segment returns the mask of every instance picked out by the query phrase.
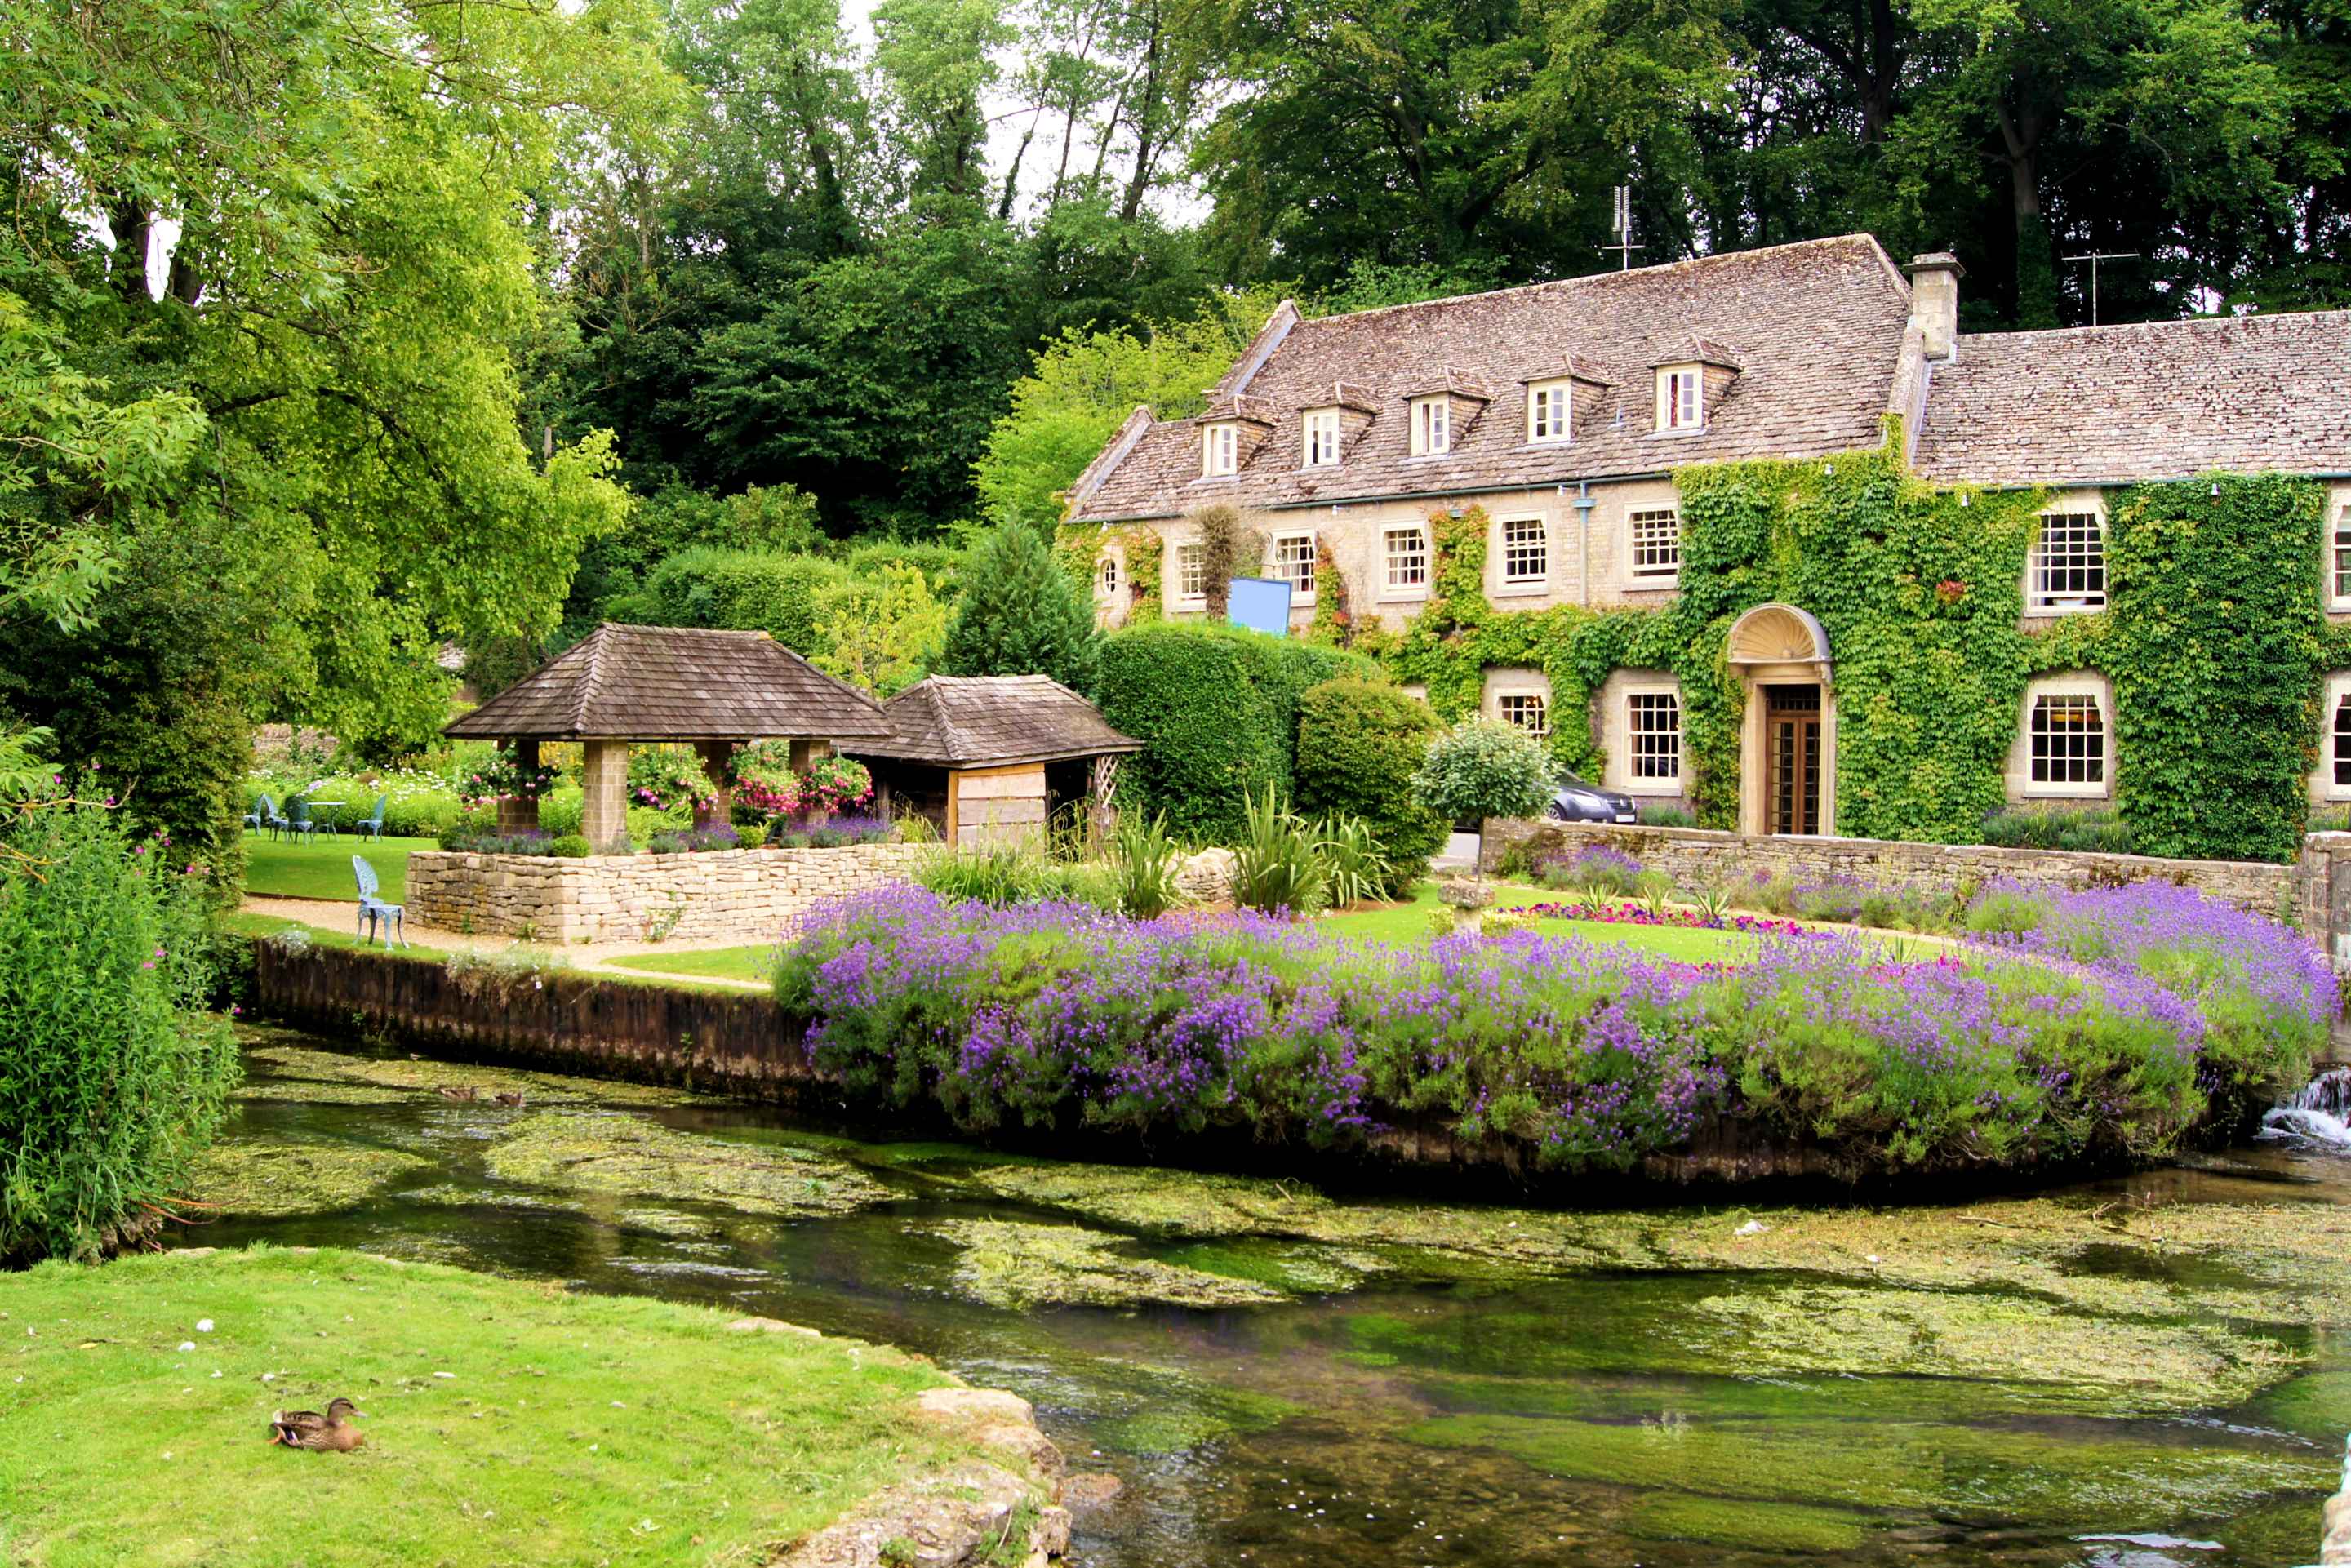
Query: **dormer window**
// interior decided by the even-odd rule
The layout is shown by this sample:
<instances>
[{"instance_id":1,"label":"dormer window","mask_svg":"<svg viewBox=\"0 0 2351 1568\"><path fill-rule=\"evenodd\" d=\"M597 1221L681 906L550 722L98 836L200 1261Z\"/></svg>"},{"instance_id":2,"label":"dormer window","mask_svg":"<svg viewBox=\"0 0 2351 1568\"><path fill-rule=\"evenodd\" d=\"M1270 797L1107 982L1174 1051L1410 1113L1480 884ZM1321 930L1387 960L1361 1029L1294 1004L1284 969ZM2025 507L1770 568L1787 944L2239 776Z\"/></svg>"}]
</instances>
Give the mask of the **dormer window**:
<instances>
[{"instance_id":1,"label":"dormer window","mask_svg":"<svg viewBox=\"0 0 2351 1568\"><path fill-rule=\"evenodd\" d=\"M1528 391L1528 439L1531 443L1562 442L1569 439L1572 432L1572 385L1567 379L1531 383Z\"/></svg>"},{"instance_id":2,"label":"dormer window","mask_svg":"<svg viewBox=\"0 0 2351 1568\"><path fill-rule=\"evenodd\" d=\"M1336 408L1308 410L1303 416L1303 465L1308 468L1339 465L1342 433L1341 411Z\"/></svg>"},{"instance_id":3,"label":"dormer window","mask_svg":"<svg viewBox=\"0 0 2351 1568\"><path fill-rule=\"evenodd\" d=\"M1704 381L1701 366L1691 364L1659 371L1658 377L1659 389L1658 428L1665 430L1697 430L1704 425Z\"/></svg>"},{"instance_id":4,"label":"dormer window","mask_svg":"<svg viewBox=\"0 0 2351 1568\"><path fill-rule=\"evenodd\" d=\"M1235 422L1214 423L1204 426L1203 477L1232 476L1238 472L1238 426Z\"/></svg>"},{"instance_id":5,"label":"dormer window","mask_svg":"<svg viewBox=\"0 0 2351 1568\"><path fill-rule=\"evenodd\" d=\"M1415 456L1438 455L1448 452L1450 445L1450 402L1447 397L1440 395L1416 399L1412 402L1410 425L1411 455Z\"/></svg>"}]
</instances>

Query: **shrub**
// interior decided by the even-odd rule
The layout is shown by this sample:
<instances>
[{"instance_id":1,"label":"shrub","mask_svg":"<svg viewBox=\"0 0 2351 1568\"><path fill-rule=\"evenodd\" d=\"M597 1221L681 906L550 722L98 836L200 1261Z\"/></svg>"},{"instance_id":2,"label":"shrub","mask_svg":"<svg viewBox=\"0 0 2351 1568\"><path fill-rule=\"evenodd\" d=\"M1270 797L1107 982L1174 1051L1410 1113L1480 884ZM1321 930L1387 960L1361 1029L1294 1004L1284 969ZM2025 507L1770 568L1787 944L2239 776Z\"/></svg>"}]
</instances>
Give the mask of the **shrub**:
<instances>
[{"instance_id":1,"label":"shrub","mask_svg":"<svg viewBox=\"0 0 2351 1568\"><path fill-rule=\"evenodd\" d=\"M551 840L547 852L549 855L559 858L586 858L591 854L591 847L584 836L574 833L556 837Z\"/></svg>"},{"instance_id":2,"label":"shrub","mask_svg":"<svg viewBox=\"0 0 2351 1568\"><path fill-rule=\"evenodd\" d=\"M1092 693L1096 685L1101 640L1087 590L1061 568L1044 534L1021 523L1006 523L990 531L974 549L939 659L939 669L952 675L975 676L1042 674L1080 693Z\"/></svg>"},{"instance_id":3,"label":"shrub","mask_svg":"<svg viewBox=\"0 0 2351 1568\"><path fill-rule=\"evenodd\" d=\"M1160 915L1183 902L1176 877L1181 851L1166 830L1164 817L1145 818L1140 811L1123 815L1110 845L1105 868L1113 907L1131 918L1148 919Z\"/></svg>"},{"instance_id":4,"label":"shrub","mask_svg":"<svg viewBox=\"0 0 2351 1568\"><path fill-rule=\"evenodd\" d=\"M1122 807L1165 816L1171 831L1185 841L1230 842L1243 831L1246 800L1269 784L1285 798L1293 792L1299 701L1304 690L1343 674L1368 678L1375 668L1361 655L1228 627L1156 622L1117 632L1103 641L1098 702L1112 727L1144 743L1144 749L1123 763L1119 781Z\"/></svg>"},{"instance_id":5,"label":"shrub","mask_svg":"<svg viewBox=\"0 0 2351 1568\"><path fill-rule=\"evenodd\" d=\"M1270 786L1246 802L1245 831L1236 850L1232 886L1235 904L1269 914L1308 915L1322 907L1327 895L1327 878L1313 829L1279 801Z\"/></svg>"},{"instance_id":6,"label":"shrub","mask_svg":"<svg viewBox=\"0 0 2351 1568\"><path fill-rule=\"evenodd\" d=\"M768 835L768 825L762 821L735 824L734 830L741 848L753 849L765 847Z\"/></svg>"},{"instance_id":7,"label":"shrub","mask_svg":"<svg viewBox=\"0 0 2351 1568\"><path fill-rule=\"evenodd\" d=\"M1397 880L1396 873L1368 823L1357 817L1335 816L1324 819L1313 830L1313 849L1322 874L1326 902L1334 908L1384 897Z\"/></svg>"},{"instance_id":8,"label":"shrub","mask_svg":"<svg viewBox=\"0 0 2351 1568\"><path fill-rule=\"evenodd\" d=\"M664 557L647 576L643 595L645 613L663 624L765 631L786 646L807 656L828 651L820 634L818 596L822 590L846 580L846 568L815 556L695 547Z\"/></svg>"},{"instance_id":9,"label":"shrub","mask_svg":"<svg viewBox=\"0 0 2351 1568\"><path fill-rule=\"evenodd\" d=\"M1677 807L1642 803L1637 808L1637 818L1642 824L1662 828L1695 828L1698 826L1697 817L1687 810Z\"/></svg>"},{"instance_id":10,"label":"shrub","mask_svg":"<svg viewBox=\"0 0 2351 1568\"><path fill-rule=\"evenodd\" d=\"M0 887L0 1146L8 1166L0 1187L0 1260L96 1256L138 1224L166 1211L191 1160L214 1135L239 1071L228 1022L202 1009L213 978L200 884L168 864L180 857L160 833L134 844L112 812L85 806L29 812L11 836L11 847L27 858Z\"/></svg>"},{"instance_id":11,"label":"shrub","mask_svg":"<svg viewBox=\"0 0 2351 1568\"><path fill-rule=\"evenodd\" d=\"M1429 859L1444 843L1448 825L1419 798L1413 781L1441 724L1426 704L1391 685L1346 676L1313 685L1300 694L1294 794L1300 810L1311 815L1346 815L1364 822L1391 867L1382 892L1402 897L1425 873Z\"/></svg>"},{"instance_id":12,"label":"shrub","mask_svg":"<svg viewBox=\"0 0 2351 1568\"><path fill-rule=\"evenodd\" d=\"M1474 717L1432 742L1413 782L1416 791L1430 810L1447 821L1535 816L1545 808L1552 791L1550 767L1539 742L1520 728L1491 720Z\"/></svg>"},{"instance_id":13,"label":"shrub","mask_svg":"<svg viewBox=\"0 0 2351 1568\"><path fill-rule=\"evenodd\" d=\"M943 846L925 858L914 872L915 882L945 901L1001 909L1058 902L1078 902L1106 908L1115 897L1107 877L1097 868L1063 864L1023 846L998 844L959 851Z\"/></svg>"},{"instance_id":14,"label":"shrub","mask_svg":"<svg viewBox=\"0 0 2351 1568\"><path fill-rule=\"evenodd\" d=\"M1980 841L1991 846L2126 853L2135 852L2133 829L2109 809L2076 810L2047 807L2020 807L1994 812L1982 821Z\"/></svg>"}]
</instances>

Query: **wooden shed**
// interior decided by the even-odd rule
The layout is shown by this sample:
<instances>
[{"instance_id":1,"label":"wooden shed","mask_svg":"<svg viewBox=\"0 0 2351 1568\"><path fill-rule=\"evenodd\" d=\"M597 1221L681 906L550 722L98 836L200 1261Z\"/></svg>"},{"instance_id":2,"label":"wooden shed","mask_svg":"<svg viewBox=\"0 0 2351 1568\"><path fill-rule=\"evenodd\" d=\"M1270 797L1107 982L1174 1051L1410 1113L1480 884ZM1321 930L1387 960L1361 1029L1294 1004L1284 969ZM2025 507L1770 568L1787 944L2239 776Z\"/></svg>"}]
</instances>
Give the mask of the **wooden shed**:
<instances>
[{"instance_id":1,"label":"wooden shed","mask_svg":"<svg viewBox=\"0 0 2351 1568\"><path fill-rule=\"evenodd\" d=\"M841 750L865 762L897 812L929 816L950 844L967 845L1040 840L1053 811L1065 802L1104 800L1117 758L1140 750L1143 743L1112 729L1096 708L1080 695L1044 675L975 677L932 676L883 705L893 736L883 742L842 738Z\"/></svg>"}]
</instances>

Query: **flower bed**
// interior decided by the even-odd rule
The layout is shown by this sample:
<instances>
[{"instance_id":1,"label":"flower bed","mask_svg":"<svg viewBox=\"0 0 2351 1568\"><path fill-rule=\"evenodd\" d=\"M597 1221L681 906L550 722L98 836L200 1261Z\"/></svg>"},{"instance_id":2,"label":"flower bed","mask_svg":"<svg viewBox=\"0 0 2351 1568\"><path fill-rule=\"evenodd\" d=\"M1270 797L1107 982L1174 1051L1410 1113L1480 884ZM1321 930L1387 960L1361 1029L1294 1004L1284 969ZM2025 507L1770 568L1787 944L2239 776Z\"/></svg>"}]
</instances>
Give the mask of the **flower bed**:
<instances>
[{"instance_id":1,"label":"flower bed","mask_svg":"<svg viewBox=\"0 0 2351 1568\"><path fill-rule=\"evenodd\" d=\"M932 1099L966 1128L1081 1124L1142 1133L1246 1126L1260 1137L1345 1147L1388 1122L1435 1116L1467 1141L1500 1140L1548 1168L1623 1168L1682 1146L1709 1122L1730 1121L1782 1144L1826 1145L1847 1170L1949 1168L2159 1157L2204 1128L2232 1127L2277 1084L2304 1069L2338 1003L2325 962L2285 929L2174 890L2176 904L2131 889L2011 904L2001 939L1913 962L1891 957L1870 937L1758 927L1756 960L1734 967L1656 961L1531 933L1442 937L1422 951L1337 941L1254 915L1129 921L1064 903L998 911L905 886L861 896L826 911L783 956L776 988L786 1009L808 1019L817 1062L855 1090L906 1103Z\"/></svg>"}]
</instances>

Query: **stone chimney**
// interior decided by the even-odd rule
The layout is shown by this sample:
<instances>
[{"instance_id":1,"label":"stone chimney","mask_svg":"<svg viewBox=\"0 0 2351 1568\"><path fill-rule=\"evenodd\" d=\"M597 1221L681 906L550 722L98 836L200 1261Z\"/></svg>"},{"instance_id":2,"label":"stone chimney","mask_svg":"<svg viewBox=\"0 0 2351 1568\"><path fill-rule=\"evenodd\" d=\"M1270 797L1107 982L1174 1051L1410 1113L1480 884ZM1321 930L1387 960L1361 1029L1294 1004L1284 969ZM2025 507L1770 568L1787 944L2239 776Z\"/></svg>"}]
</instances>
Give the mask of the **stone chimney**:
<instances>
[{"instance_id":1,"label":"stone chimney","mask_svg":"<svg viewBox=\"0 0 2351 1568\"><path fill-rule=\"evenodd\" d=\"M1914 256L1908 268L1913 287L1911 321L1921 332L1925 358L1931 361L1949 361L1955 356L1958 324L1958 284L1965 270L1954 254L1939 252Z\"/></svg>"}]
</instances>

